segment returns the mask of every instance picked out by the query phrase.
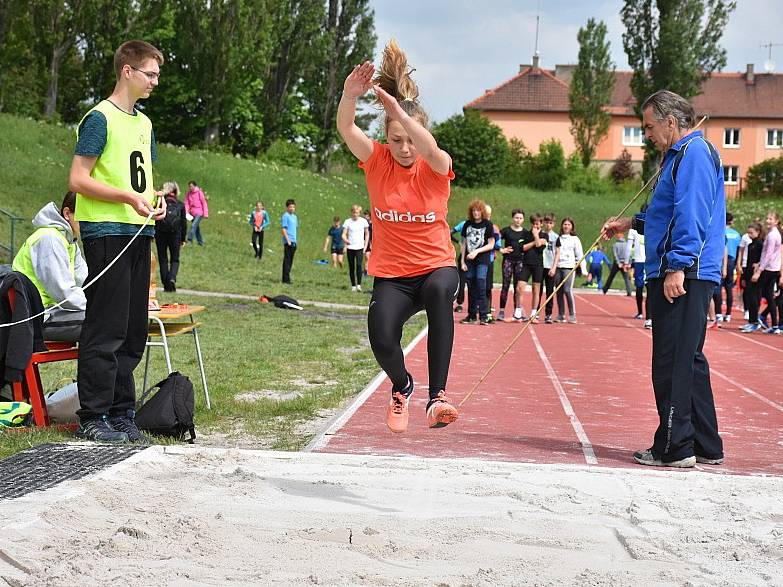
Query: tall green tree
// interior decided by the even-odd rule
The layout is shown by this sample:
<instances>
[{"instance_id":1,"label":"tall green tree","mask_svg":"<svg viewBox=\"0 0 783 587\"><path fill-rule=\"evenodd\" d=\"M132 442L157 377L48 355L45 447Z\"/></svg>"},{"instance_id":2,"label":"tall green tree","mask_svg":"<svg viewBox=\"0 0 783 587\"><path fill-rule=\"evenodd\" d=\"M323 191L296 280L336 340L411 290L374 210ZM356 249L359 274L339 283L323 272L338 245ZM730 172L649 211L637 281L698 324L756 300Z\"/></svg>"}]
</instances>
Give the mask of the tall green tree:
<instances>
[{"instance_id":1,"label":"tall green tree","mask_svg":"<svg viewBox=\"0 0 783 587\"><path fill-rule=\"evenodd\" d=\"M712 72L726 66L726 51L719 43L731 13L736 7L736 2L727 0L626 0L620 14L626 30L623 36L624 49L634 73L630 86L637 103L637 114L646 97L658 90L667 89L689 99L700 93L702 83ZM653 168L655 156L650 147L645 148L645 176Z\"/></svg>"},{"instance_id":2,"label":"tall green tree","mask_svg":"<svg viewBox=\"0 0 783 587\"><path fill-rule=\"evenodd\" d=\"M603 22L590 18L585 27L580 28L577 36L580 46L577 65L573 72L569 93L571 129L583 167L588 167L593 159L597 146L606 135L609 128L611 117L606 108L610 103L614 84L614 66L610 54L610 43L606 40L607 28Z\"/></svg>"},{"instance_id":3,"label":"tall green tree","mask_svg":"<svg viewBox=\"0 0 783 587\"><path fill-rule=\"evenodd\" d=\"M304 91L312 118L314 136L310 138L315 154L316 166L321 173L329 170L331 158L339 147L336 130L336 112L344 79L356 64L371 59L376 40L374 29L374 13L370 6L369 0L328 0L325 20L323 24L319 44L319 61L315 73L305 86Z\"/></svg>"}]
</instances>

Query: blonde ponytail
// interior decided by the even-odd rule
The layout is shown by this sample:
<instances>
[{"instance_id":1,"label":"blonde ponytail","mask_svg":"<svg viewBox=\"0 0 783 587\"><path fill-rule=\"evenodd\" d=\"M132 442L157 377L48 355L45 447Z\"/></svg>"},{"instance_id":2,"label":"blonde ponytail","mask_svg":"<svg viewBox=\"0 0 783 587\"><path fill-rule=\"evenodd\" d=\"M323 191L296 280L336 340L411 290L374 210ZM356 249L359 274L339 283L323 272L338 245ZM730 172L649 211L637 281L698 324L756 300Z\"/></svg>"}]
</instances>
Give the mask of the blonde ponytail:
<instances>
[{"instance_id":1,"label":"blonde ponytail","mask_svg":"<svg viewBox=\"0 0 783 587\"><path fill-rule=\"evenodd\" d=\"M381 65L373 81L398 101L405 112L426 127L428 123L428 116L418 103L419 91L417 86L411 77L411 73L416 70L409 67L407 57L395 40L391 39L384 49ZM385 126L389 126L387 120Z\"/></svg>"}]
</instances>

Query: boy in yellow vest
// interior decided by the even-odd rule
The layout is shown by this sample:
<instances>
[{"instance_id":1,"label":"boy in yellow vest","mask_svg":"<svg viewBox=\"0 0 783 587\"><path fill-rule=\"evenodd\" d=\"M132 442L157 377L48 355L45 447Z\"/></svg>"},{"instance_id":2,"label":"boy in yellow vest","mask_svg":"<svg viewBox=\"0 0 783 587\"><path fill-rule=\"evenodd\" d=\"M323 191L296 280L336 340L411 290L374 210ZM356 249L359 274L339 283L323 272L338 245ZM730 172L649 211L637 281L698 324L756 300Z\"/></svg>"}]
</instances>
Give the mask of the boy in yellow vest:
<instances>
[{"instance_id":1,"label":"boy in yellow vest","mask_svg":"<svg viewBox=\"0 0 783 587\"><path fill-rule=\"evenodd\" d=\"M90 110L79 124L75 152L70 173L70 190L77 192L77 214L90 281L132 243L107 273L86 291L87 307L81 334L78 366L79 416L81 422L76 437L103 442L147 442L135 424L135 388L133 373L143 354L147 338L148 318L147 312L151 243L154 232L154 221L165 217L165 201L157 198L153 187L152 164L157 154L151 121L135 107L137 101L148 97L158 84L160 68L164 60L160 51L147 42L135 40L124 43L115 51L114 66L117 81L113 93ZM130 242L151 214L152 218L136 239Z\"/></svg>"},{"instance_id":2,"label":"boy in yellow vest","mask_svg":"<svg viewBox=\"0 0 783 587\"><path fill-rule=\"evenodd\" d=\"M12 269L26 275L38 289L46 313L44 319L44 340L78 341L85 313L86 299L81 287L86 279L88 271L86 263L76 242L79 236L79 224L75 221L76 193L67 192L59 209L53 201L42 208L32 220L36 230L25 242L13 260Z\"/></svg>"}]
</instances>

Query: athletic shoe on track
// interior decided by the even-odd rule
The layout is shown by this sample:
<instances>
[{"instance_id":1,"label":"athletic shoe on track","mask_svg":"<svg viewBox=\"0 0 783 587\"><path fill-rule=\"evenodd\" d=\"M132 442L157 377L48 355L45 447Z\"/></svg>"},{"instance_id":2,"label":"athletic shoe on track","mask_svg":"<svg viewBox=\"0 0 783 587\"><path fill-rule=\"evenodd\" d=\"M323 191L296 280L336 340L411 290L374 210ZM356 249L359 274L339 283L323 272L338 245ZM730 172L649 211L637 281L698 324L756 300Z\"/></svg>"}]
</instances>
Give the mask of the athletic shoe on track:
<instances>
[{"instance_id":1,"label":"athletic shoe on track","mask_svg":"<svg viewBox=\"0 0 783 587\"><path fill-rule=\"evenodd\" d=\"M755 324L747 324L744 326L740 328L740 332L745 333L750 333L755 332L761 329L763 327L758 324L757 323Z\"/></svg>"},{"instance_id":2,"label":"athletic shoe on track","mask_svg":"<svg viewBox=\"0 0 783 587\"><path fill-rule=\"evenodd\" d=\"M566 320L564 316L557 316L554 320L554 322L559 323L565 323L566 321Z\"/></svg>"},{"instance_id":3,"label":"athletic shoe on track","mask_svg":"<svg viewBox=\"0 0 783 587\"><path fill-rule=\"evenodd\" d=\"M395 433L401 433L406 431L408 425L409 415L408 404L410 399L400 392L393 392L391 398L387 407L386 420L387 425L390 430Z\"/></svg>"},{"instance_id":4,"label":"athletic shoe on track","mask_svg":"<svg viewBox=\"0 0 783 587\"><path fill-rule=\"evenodd\" d=\"M687 458L671 462L664 462L655 458L650 448L642 451L638 451L634 453L633 458L636 463L649 466L654 466L680 468L689 468L694 467L697 461L696 456L687 457Z\"/></svg>"},{"instance_id":5,"label":"athletic shoe on track","mask_svg":"<svg viewBox=\"0 0 783 587\"><path fill-rule=\"evenodd\" d=\"M466 324L473 324L477 322L477 320L475 317L467 316L459 321L461 322L459 323Z\"/></svg>"},{"instance_id":6,"label":"athletic shoe on track","mask_svg":"<svg viewBox=\"0 0 783 587\"><path fill-rule=\"evenodd\" d=\"M696 462L700 464L715 465L721 465L724 461L723 457L715 459L711 459L696 454Z\"/></svg>"},{"instance_id":7,"label":"athletic shoe on track","mask_svg":"<svg viewBox=\"0 0 783 587\"><path fill-rule=\"evenodd\" d=\"M479 324L482 325L490 325L494 323L495 322L494 318L490 315L486 316L479 319Z\"/></svg>"},{"instance_id":8,"label":"athletic shoe on track","mask_svg":"<svg viewBox=\"0 0 783 587\"><path fill-rule=\"evenodd\" d=\"M459 313L463 311L463 309L462 305L456 305L454 309L455 314L456 313Z\"/></svg>"},{"instance_id":9,"label":"athletic shoe on track","mask_svg":"<svg viewBox=\"0 0 783 587\"><path fill-rule=\"evenodd\" d=\"M427 416L427 423L430 428L440 428L452 423L458 419L458 411L446 400L444 391L440 391L437 396L429 401L426 412Z\"/></svg>"},{"instance_id":10,"label":"athletic shoe on track","mask_svg":"<svg viewBox=\"0 0 783 587\"><path fill-rule=\"evenodd\" d=\"M575 316L572 316L568 318L568 323L573 324L577 324L577 320Z\"/></svg>"},{"instance_id":11,"label":"athletic shoe on track","mask_svg":"<svg viewBox=\"0 0 783 587\"><path fill-rule=\"evenodd\" d=\"M720 328L720 326L717 320L712 322L707 326L707 330L716 330Z\"/></svg>"},{"instance_id":12,"label":"athletic shoe on track","mask_svg":"<svg viewBox=\"0 0 783 587\"><path fill-rule=\"evenodd\" d=\"M553 322L552 317L550 316L546 316L544 322L546 324L552 324Z\"/></svg>"},{"instance_id":13,"label":"athletic shoe on track","mask_svg":"<svg viewBox=\"0 0 783 587\"><path fill-rule=\"evenodd\" d=\"M647 319L644 323L644 328L648 329L652 329L652 321L651 319Z\"/></svg>"},{"instance_id":14,"label":"athletic shoe on track","mask_svg":"<svg viewBox=\"0 0 783 587\"><path fill-rule=\"evenodd\" d=\"M505 313L504 309L500 309L498 313L497 318L498 321L505 321Z\"/></svg>"},{"instance_id":15,"label":"athletic shoe on track","mask_svg":"<svg viewBox=\"0 0 783 587\"><path fill-rule=\"evenodd\" d=\"M634 319L643 319L643 315L642 314L638 314L634 316Z\"/></svg>"}]
</instances>

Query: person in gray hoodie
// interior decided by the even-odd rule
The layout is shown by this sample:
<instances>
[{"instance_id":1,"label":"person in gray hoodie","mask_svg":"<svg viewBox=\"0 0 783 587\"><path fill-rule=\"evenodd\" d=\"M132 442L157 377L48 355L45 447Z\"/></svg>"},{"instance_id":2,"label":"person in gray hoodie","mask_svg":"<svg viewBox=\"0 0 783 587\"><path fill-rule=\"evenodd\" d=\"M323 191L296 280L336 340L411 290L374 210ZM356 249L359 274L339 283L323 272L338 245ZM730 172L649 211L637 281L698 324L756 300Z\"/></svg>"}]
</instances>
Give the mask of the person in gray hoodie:
<instances>
[{"instance_id":1,"label":"person in gray hoodie","mask_svg":"<svg viewBox=\"0 0 783 587\"><path fill-rule=\"evenodd\" d=\"M77 243L79 235L79 224L74 218L76 203L75 193L68 191L59 209L54 202L47 203L34 217L33 224L36 229L19 250L12 263L13 270L25 274L38 289L46 312L44 318L44 336L45 340L74 341L79 339L86 308L86 299L81 287L87 278L88 268ZM60 307L56 306L59 302L63 302Z\"/></svg>"}]
</instances>

